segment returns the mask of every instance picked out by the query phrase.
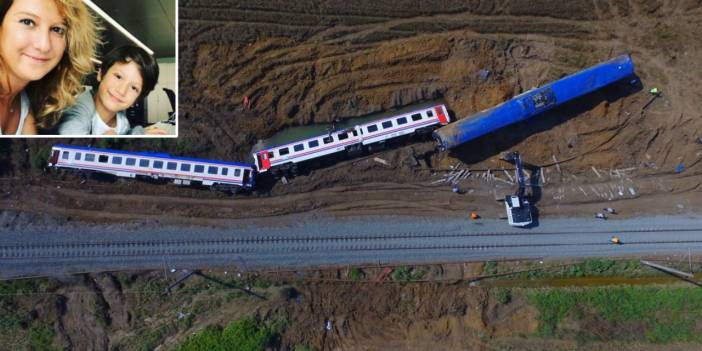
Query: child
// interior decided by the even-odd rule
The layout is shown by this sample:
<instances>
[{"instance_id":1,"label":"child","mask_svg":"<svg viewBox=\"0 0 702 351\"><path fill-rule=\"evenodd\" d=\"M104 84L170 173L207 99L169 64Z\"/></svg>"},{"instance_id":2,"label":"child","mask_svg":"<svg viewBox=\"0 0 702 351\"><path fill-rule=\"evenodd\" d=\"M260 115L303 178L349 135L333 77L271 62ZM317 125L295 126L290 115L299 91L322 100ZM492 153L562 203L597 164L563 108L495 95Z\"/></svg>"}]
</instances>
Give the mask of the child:
<instances>
[{"instance_id":1,"label":"child","mask_svg":"<svg viewBox=\"0 0 702 351\"><path fill-rule=\"evenodd\" d=\"M104 58L97 77L99 83L97 89L88 89L79 96L76 104L65 112L61 123L58 127L59 134L82 135L117 135L132 134L130 126L124 110L133 105L137 100L145 97L152 91L158 80L159 69L155 59L141 48L134 46L124 46L115 49L108 53ZM156 129L146 132L146 134L165 134L163 130ZM134 132L133 134L141 134L141 132Z\"/></svg>"}]
</instances>

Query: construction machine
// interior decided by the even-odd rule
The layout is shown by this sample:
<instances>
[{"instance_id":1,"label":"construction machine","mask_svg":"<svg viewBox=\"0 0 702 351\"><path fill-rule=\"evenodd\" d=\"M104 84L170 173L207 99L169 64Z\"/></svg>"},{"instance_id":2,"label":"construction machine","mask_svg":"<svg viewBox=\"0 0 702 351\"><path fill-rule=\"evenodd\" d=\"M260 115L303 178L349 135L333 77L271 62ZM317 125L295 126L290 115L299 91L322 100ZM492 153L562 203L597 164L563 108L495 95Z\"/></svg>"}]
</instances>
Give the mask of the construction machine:
<instances>
[{"instance_id":1,"label":"construction machine","mask_svg":"<svg viewBox=\"0 0 702 351\"><path fill-rule=\"evenodd\" d=\"M521 157L519 153L515 151L504 156L503 159L508 162L516 164L515 174L519 187L517 193L514 195L509 195L505 196L505 206L509 225L517 227L525 227L531 225L533 220L531 210L531 205L525 194L525 181Z\"/></svg>"}]
</instances>

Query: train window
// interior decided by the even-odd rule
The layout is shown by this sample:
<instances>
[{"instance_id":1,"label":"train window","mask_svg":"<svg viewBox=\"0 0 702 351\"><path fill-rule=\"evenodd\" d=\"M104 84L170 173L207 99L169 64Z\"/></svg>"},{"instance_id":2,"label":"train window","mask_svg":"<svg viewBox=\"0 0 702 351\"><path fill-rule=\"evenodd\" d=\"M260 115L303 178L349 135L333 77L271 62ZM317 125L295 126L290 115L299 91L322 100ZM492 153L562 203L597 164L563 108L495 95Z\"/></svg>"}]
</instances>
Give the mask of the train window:
<instances>
[{"instance_id":1,"label":"train window","mask_svg":"<svg viewBox=\"0 0 702 351\"><path fill-rule=\"evenodd\" d=\"M407 119L406 117L402 117L398 119L397 118L396 122L398 125L402 125L407 123Z\"/></svg>"},{"instance_id":2,"label":"train window","mask_svg":"<svg viewBox=\"0 0 702 351\"><path fill-rule=\"evenodd\" d=\"M95 155L93 154L86 154L85 157L85 161L92 162L95 160Z\"/></svg>"},{"instance_id":3,"label":"train window","mask_svg":"<svg viewBox=\"0 0 702 351\"><path fill-rule=\"evenodd\" d=\"M164 168L163 167L163 161L154 161L152 167L158 169Z\"/></svg>"},{"instance_id":4,"label":"train window","mask_svg":"<svg viewBox=\"0 0 702 351\"><path fill-rule=\"evenodd\" d=\"M239 177L241 173L241 169L235 169L234 171L234 175L235 177Z\"/></svg>"},{"instance_id":5,"label":"train window","mask_svg":"<svg viewBox=\"0 0 702 351\"><path fill-rule=\"evenodd\" d=\"M427 110L426 113L427 116L429 117L433 117L433 111L431 110Z\"/></svg>"},{"instance_id":6,"label":"train window","mask_svg":"<svg viewBox=\"0 0 702 351\"><path fill-rule=\"evenodd\" d=\"M268 159L273 159L274 157L274 153L272 152L268 152L267 155L268 155Z\"/></svg>"},{"instance_id":7,"label":"train window","mask_svg":"<svg viewBox=\"0 0 702 351\"><path fill-rule=\"evenodd\" d=\"M62 159L68 159L69 157L69 153L68 151L64 151L62 154Z\"/></svg>"},{"instance_id":8,"label":"train window","mask_svg":"<svg viewBox=\"0 0 702 351\"><path fill-rule=\"evenodd\" d=\"M78 152L76 154L75 152L74 159L75 160L81 160L81 154L82 153Z\"/></svg>"},{"instance_id":9,"label":"train window","mask_svg":"<svg viewBox=\"0 0 702 351\"><path fill-rule=\"evenodd\" d=\"M217 174L218 170L218 167L213 166L209 166L208 169L208 174Z\"/></svg>"},{"instance_id":10,"label":"train window","mask_svg":"<svg viewBox=\"0 0 702 351\"><path fill-rule=\"evenodd\" d=\"M139 167L143 167L145 168L149 166L149 162L151 161L144 159L140 159L139 162Z\"/></svg>"},{"instance_id":11,"label":"train window","mask_svg":"<svg viewBox=\"0 0 702 351\"><path fill-rule=\"evenodd\" d=\"M309 142L308 145L309 148L313 148L319 146L319 141L317 140L313 140Z\"/></svg>"},{"instance_id":12,"label":"train window","mask_svg":"<svg viewBox=\"0 0 702 351\"><path fill-rule=\"evenodd\" d=\"M222 167L221 170L221 175L222 175L226 176L228 173L228 168L224 167Z\"/></svg>"},{"instance_id":13,"label":"train window","mask_svg":"<svg viewBox=\"0 0 702 351\"><path fill-rule=\"evenodd\" d=\"M194 168L194 172L199 173L203 173L204 171L204 166L202 165L195 165Z\"/></svg>"},{"instance_id":14,"label":"train window","mask_svg":"<svg viewBox=\"0 0 702 351\"><path fill-rule=\"evenodd\" d=\"M190 164L182 163L180 167L180 170L185 172L189 172L190 170L190 166L191 166Z\"/></svg>"},{"instance_id":15,"label":"train window","mask_svg":"<svg viewBox=\"0 0 702 351\"><path fill-rule=\"evenodd\" d=\"M121 165L122 163L122 157L118 156L113 156L112 160L112 164L116 164Z\"/></svg>"},{"instance_id":16,"label":"train window","mask_svg":"<svg viewBox=\"0 0 702 351\"><path fill-rule=\"evenodd\" d=\"M322 139L324 144L327 144L332 143L333 140L331 136L327 136Z\"/></svg>"},{"instance_id":17,"label":"train window","mask_svg":"<svg viewBox=\"0 0 702 351\"><path fill-rule=\"evenodd\" d=\"M374 124L372 125L371 125L367 127L367 131L370 133L378 131L378 126Z\"/></svg>"},{"instance_id":18,"label":"train window","mask_svg":"<svg viewBox=\"0 0 702 351\"><path fill-rule=\"evenodd\" d=\"M166 166L167 169L170 170L176 170L177 168L177 163L175 162L168 162Z\"/></svg>"},{"instance_id":19,"label":"train window","mask_svg":"<svg viewBox=\"0 0 702 351\"><path fill-rule=\"evenodd\" d=\"M297 144L296 146L295 144L293 148L295 152L301 151L304 150L304 145L302 144Z\"/></svg>"},{"instance_id":20,"label":"train window","mask_svg":"<svg viewBox=\"0 0 702 351\"><path fill-rule=\"evenodd\" d=\"M345 131L344 133L340 133L337 135L339 140L344 140L348 138L348 135Z\"/></svg>"},{"instance_id":21,"label":"train window","mask_svg":"<svg viewBox=\"0 0 702 351\"><path fill-rule=\"evenodd\" d=\"M386 129L392 127L392 121L386 121L382 123L383 130L384 129Z\"/></svg>"},{"instance_id":22,"label":"train window","mask_svg":"<svg viewBox=\"0 0 702 351\"><path fill-rule=\"evenodd\" d=\"M98 162L105 163L109 162L108 161L108 156L106 155L99 155L98 160Z\"/></svg>"},{"instance_id":23,"label":"train window","mask_svg":"<svg viewBox=\"0 0 702 351\"><path fill-rule=\"evenodd\" d=\"M289 150L286 146L285 148L278 149L280 150L278 151L280 156L283 156L289 154Z\"/></svg>"},{"instance_id":24,"label":"train window","mask_svg":"<svg viewBox=\"0 0 702 351\"><path fill-rule=\"evenodd\" d=\"M358 135L356 130L353 130L352 133L353 136L356 137Z\"/></svg>"},{"instance_id":25,"label":"train window","mask_svg":"<svg viewBox=\"0 0 702 351\"><path fill-rule=\"evenodd\" d=\"M414 114L411 117L413 122L414 121L418 121L422 119L422 118L421 114ZM432 111L429 111L426 113L430 113Z\"/></svg>"},{"instance_id":26,"label":"train window","mask_svg":"<svg viewBox=\"0 0 702 351\"><path fill-rule=\"evenodd\" d=\"M134 166L136 163L136 159L132 158L126 158L126 165L130 166Z\"/></svg>"}]
</instances>

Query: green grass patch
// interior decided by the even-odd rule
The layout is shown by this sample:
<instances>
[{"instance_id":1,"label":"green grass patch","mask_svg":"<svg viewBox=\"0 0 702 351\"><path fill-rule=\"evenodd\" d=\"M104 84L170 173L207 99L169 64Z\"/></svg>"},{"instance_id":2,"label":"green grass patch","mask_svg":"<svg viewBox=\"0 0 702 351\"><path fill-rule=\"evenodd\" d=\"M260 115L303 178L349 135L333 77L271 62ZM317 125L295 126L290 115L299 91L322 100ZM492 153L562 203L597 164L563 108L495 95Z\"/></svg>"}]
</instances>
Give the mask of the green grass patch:
<instances>
[{"instance_id":1,"label":"green grass patch","mask_svg":"<svg viewBox=\"0 0 702 351\"><path fill-rule=\"evenodd\" d=\"M391 274L392 280L398 282L407 282L419 280L423 279L426 273L424 269L420 268L416 269L417 268L412 268L405 266L395 268Z\"/></svg>"},{"instance_id":2,"label":"green grass patch","mask_svg":"<svg viewBox=\"0 0 702 351\"><path fill-rule=\"evenodd\" d=\"M53 340L55 336L55 331L51 326L44 324L38 324L29 328L28 335L29 345L31 350L40 351L51 351L60 349L53 346Z\"/></svg>"},{"instance_id":3,"label":"green grass patch","mask_svg":"<svg viewBox=\"0 0 702 351\"><path fill-rule=\"evenodd\" d=\"M232 322L223 329L215 326L209 326L187 340L176 348L177 351L231 350L242 351L259 351L271 346L285 326L285 323L281 321L274 323L268 324L260 322L253 318L248 318Z\"/></svg>"},{"instance_id":4,"label":"green grass patch","mask_svg":"<svg viewBox=\"0 0 702 351\"><path fill-rule=\"evenodd\" d=\"M632 323L641 323L645 330L644 337L646 341L659 343L678 342L702 342L702 335L695 329L698 320L702 320L702 288L677 288L673 289L630 286L632 287L599 288L580 290L548 290L528 293L529 302L540 311L538 335L548 337L557 336L560 322L566 317L581 320L588 313L595 313L619 330L627 330L623 326ZM620 335L619 338L632 340L641 339L641 335Z\"/></svg>"},{"instance_id":5,"label":"green grass patch","mask_svg":"<svg viewBox=\"0 0 702 351\"><path fill-rule=\"evenodd\" d=\"M352 281L358 281L362 280L364 275L362 271L358 268L354 267L349 269L347 275L348 279Z\"/></svg>"}]
</instances>

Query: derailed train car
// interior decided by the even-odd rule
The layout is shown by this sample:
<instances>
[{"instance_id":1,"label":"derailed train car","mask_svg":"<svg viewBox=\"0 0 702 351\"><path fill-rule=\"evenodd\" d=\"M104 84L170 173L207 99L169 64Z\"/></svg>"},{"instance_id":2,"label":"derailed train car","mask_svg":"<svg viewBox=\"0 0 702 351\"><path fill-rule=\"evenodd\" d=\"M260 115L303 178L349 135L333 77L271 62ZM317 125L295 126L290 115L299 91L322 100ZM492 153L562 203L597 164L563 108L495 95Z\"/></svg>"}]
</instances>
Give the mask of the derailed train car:
<instances>
[{"instance_id":1,"label":"derailed train car","mask_svg":"<svg viewBox=\"0 0 702 351\"><path fill-rule=\"evenodd\" d=\"M433 136L441 150L448 150L504 127L535 116L569 101L597 90L611 84L634 76L634 65L631 57L626 54L575 73L541 87L527 91L499 105L458 121L450 125L434 131Z\"/></svg>"},{"instance_id":2,"label":"derailed train car","mask_svg":"<svg viewBox=\"0 0 702 351\"><path fill-rule=\"evenodd\" d=\"M179 185L204 186L226 191L251 190L255 184L255 169L253 165L249 164L192 158L177 157L162 153L136 152L58 144L53 146L48 165L52 167L108 174L120 177L133 178L141 177L146 178L168 180Z\"/></svg>"}]
</instances>

